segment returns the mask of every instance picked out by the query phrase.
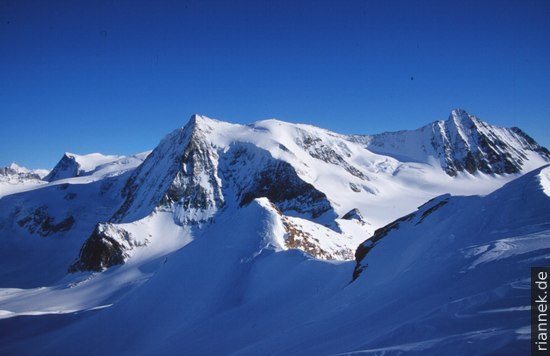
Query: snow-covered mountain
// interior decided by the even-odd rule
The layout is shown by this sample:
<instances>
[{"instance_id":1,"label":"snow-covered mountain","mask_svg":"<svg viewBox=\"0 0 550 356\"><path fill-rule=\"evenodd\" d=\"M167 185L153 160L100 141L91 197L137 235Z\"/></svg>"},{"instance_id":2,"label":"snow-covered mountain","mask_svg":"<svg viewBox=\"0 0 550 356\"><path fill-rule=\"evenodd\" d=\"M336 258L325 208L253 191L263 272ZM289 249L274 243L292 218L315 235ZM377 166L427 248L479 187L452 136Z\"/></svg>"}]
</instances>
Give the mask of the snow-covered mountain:
<instances>
[{"instance_id":1,"label":"snow-covered mountain","mask_svg":"<svg viewBox=\"0 0 550 356\"><path fill-rule=\"evenodd\" d=\"M541 159L547 162L550 158L550 152L545 148L539 145L519 128L501 128L488 124L460 109L452 111L447 121L436 121L417 130L409 131L390 132L366 137L356 136L355 140L366 143L369 150L377 153L391 156L403 161L409 161L431 163L435 158L448 175L453 176L465 171L471 173L479 172L490 174L516 173L533 169L540 165Z\"/></svg>"},{"instance_id":2,"label":"snow-covered mountain","mask_svg":"<svg viewBox=\"0 0 550 356\"><path fill-rule=\"evenodd\" d=\"M82 176L103 176L111 174L121 174L126 170L135 168L138 165L146 158L149 152L145 152L132 156L105 155L98 153L94 153L86 155L79 155L71 153L65 153L49 174L43 179L49 182Z\"/></svg>"},{"instance_id":3,"label":"snow-covered mountain","mask_svg":"<svg viewBox=\"0 0 550 356\"><path fill-rule=\"evenodd\" d=\"M522 235L519 227L528 225L528 211L542 221L549 218L544 205L548 200L548 169L535 171L519 179L523 174L550 161L550 154L520 130L494 127L457 109L447 121L437 122L415 131L369 136L343 135L307 125L265 119L250 125L231 124L196 115L184 126L167 135L153 151L130 157L65 154L43 183L0 198L0 319L0 328L8 330L17 322L20 334L42 346L45 354L56 353L67 339L64 351L82 353L82 349L130 353L175 352L189 354L232 353L259 354L275 350L286 353L326 354L370 348L398 346L388 340L394 327L418 329L402 348L427 347L437 351L440 345L478 339L467 322L452 330L454 338L431 341L423 327L433 320L418 313L400 324L390 318L379 330L372 322L388 311L390 286L384 282L386 268L395 283L409 284L409 266L420 284L443 283L441 274L421 275L433 256L450 273L462 273L461 253L476 244L488 244L491 233L499 240ZM31 351L11 332L0 335L0 353L18 353ZM520 315L504 333L480 334L519 349L526 345L512 337ZM452 233L452 244L441 242L430 231L443 231L459 223L466 226ZM508 193L515 198L509 202L509 216L503 217L492 211ZM488 272L480 268L469 275L480 294ZM530 252L545 261L545 238L539 238ZM503 233L498 235L474 228L479 220ZM524 209L516 225L504 226L516 210ZM454 319L444 312L434 313L434 323ZM490 194L485 197L458 198L448 194ZM108 337L110 328L127 331L115 339ZM446 300L433 297L434 307L447 308ZM519 196L526 186L532 186L532 197ZM534 224L535 233L547 231L543 222ZM32 326L39 319L44 327L35 332ZM408 234L428 236L400 241ZM405 303L399 292L393 303ZM489 202L476 212L478 201ZM338 329L335 340L325 337ZM216 335L218 343L206 342Z\"/></svg>"},{"instance_id":4,"label":"snow-covered mountain","mask_svg":"<svg viewBox=\"0 0 550 356\"><path fill-rule=\"evenodd\" d=\"M21 166L14 162L8 166L0 169L0 197L5 194L12 193L17 191L24 186L31 186L43 183L42 179L50 172L42 169L31 170Z\"/></svg>"},{"instance_id":5,"label":"snow-covered mountain","mask_svg":"<svg viewBox=\"0 0 550 356\"><path fill-rule=\"evenodd\" d=\"M43 169L37 169L31 170L27 168L21 166L14 162L13 162L8 166L0 169L0 176L3 181L12 178L20 178L16 183L22 183L26 179L42 179L50 172Z\"/></svg>"},{"instance_id":6,"label":"snow-covered mountain","mask_svg":"<svg viewBox=\"0 0 550 356\"><path fill-rule=\"evenodd\" d=\"M451 180L439 187L434 182L434 175L446 180L439 167L399 161L390 157L373 154L359 140L305 125L294 125L274 120L263 121L247 126L230 124L194 114L186 126L173 132L164 139L143 164L135 170L122 191L124 202L108 223L128 223L142 219L155 212L163 211L172 213L175 224L182 226L210 222L220 210L240 208L256 198L266 197L284 217L287 247L300 248L320 258L335 259L351 259L358 240L370 235L374 228L410 210L428 198L448 191L452 181L453 191L465 184L471 190L475 180L481 192L491 191L508 177L494 179L466 176ZM89 256L92 250L107 264L83 263L82 258L73 265L72 270L100 269L122 261L128 255L127 234L99 238L96 230L91 237L93 243L85 243L80 256ZM537 166L549 158L544 150L534 144L522 148L522 157L532 156L527 165ZM362 221L340 219L353 209L364 210L366 218ZM402 195L399 208L395 208L395 191ZM461 157L463 146L453 151L453 156ZM518 157L503 154L517 159L518 168L524 163ZM369 212L377 209L378 215Z\"/></svg>"}]
</instances>

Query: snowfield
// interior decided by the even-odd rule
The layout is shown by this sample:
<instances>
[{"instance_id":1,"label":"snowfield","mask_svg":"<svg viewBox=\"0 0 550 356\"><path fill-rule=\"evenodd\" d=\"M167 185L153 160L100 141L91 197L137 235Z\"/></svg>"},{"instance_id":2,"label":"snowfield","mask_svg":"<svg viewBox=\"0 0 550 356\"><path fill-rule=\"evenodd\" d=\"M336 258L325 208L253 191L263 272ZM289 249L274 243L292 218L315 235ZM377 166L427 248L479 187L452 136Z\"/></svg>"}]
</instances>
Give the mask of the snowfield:
<instances>
[{"instance_id":1,"label":"snowfield","mask_svg":"<svg viewBox=\"0 0 550 356\"><path fill-rule=\"evenodd\" d=\"M456 354L526 354L529 349L530 297L529 266L550 266L550 166L550 155L518 129L496 128L458 109L447 119L414 131L368 136L347 136L306 125L267 120L248 125L235 125L195 115L187 125L171 133L152 151L130 157L66 154L43 180L21 176L14 170L4 174L15 188L0 196L0 354L180 354L191 355L236 354L333 355L413 353L439 355L452 350Z\"/></svg>"}]
</instances>

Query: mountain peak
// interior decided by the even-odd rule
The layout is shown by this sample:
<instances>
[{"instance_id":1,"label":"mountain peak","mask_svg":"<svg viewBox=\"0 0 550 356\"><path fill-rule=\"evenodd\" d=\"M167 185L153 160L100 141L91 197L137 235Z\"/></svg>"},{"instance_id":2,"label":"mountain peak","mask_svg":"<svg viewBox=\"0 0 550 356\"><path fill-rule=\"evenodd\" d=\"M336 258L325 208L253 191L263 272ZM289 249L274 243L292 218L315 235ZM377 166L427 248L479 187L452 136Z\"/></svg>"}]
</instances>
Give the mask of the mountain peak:
<instances>
[{"instance_id":1,"label":"mountain peak","mask_svg":"<svg viewBox=\"0 0 550 356\"><path fill-rule=\"evenodd\" d=\"M17 164L16 162L12 162L7 168L8 168L17 172L18 173L29 173L30 171L30 170Z\"/></svg>"},{"instance_id":2,"label":"mountain peak","mask_svg":"<svg viewBox=\"0 0 550 356\"><path fill-rule=\"evenodd\" d=\"M434 157L449 176L454 176L461 172L473 174L477 172L488 174L512 174L533 169L550 161L550 155L547 149L539 145L529 136L517 128L512 129L491 125L468 113L463 109L458 108L452 110L447 120L436 121L417 130L393 132L370 136L367 142L368 149L375 153L389 155L399 160L430 163Z\"/></svg>"},{"instance_id":3,"label":"mountain peak","mask_svg":"<svg viewBox=\"0 0 550 356\"><path fill-rule=\"evenodd\" d=\"M216 120L200 114L192 114L188 122L185 126L185 127L202 128L206 128L210 129L215 125L221 121L217 120Z\"/></svg>"},{"instance_id":4,"label":"mountain peak","mask_svg":"<svg viewBox=\"0 0 550 356\"><path fill-rule=\"evenodd\" d=\"M454 124L454 126L466 128L470 129L475 127L479 120L475 116L471 115L463 109L459 108L452 110L447 121L448 122Z\"/></svg>"},{"instance_id":5,"label":"mountain peak","mask_svg":"<svg viewBox=\"0 0 550 356\"><path fill-rule=\"evenodd\" d=\"M202 121L206 121L208 118L205 116L198 114L194 114L190 116L189 122L192 124L197 124L201 122Z\"/></svg>"},{"instance_id":6,"label":"mountain peak","mask_svg":"<svg viewBox=\"0 0 550 356\"><path fill-rule=\"evenodd\" d=\"M47 171L43 170L31 170L25 167L19 165L15 162L13 162L8 166L4 167L0 167L0 183L3 182L18 183L32 181L41 180L43 176L47 174Z\"/></svg>"},{"instance_id":7,"label":"mountain peak","mask_svg":"<svg viewBox=\"0 0 550 356\"><path fill-rule=\"evenodd\" d=\"M456 108L452 110L450 114L450 117L469 117L470 115L464 109L460 108Z\"/></svg>"}]
</instances>

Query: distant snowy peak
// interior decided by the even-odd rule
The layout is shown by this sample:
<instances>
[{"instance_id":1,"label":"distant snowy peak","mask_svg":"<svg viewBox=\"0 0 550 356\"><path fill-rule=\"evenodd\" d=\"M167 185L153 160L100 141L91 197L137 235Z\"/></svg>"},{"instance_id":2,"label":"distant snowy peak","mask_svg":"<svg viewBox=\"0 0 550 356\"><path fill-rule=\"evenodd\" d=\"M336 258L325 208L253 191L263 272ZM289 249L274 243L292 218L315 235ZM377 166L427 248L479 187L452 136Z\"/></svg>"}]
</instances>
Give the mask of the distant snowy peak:
<instances>
[{"instance_id":1,"label":"distant snowy peak","mask_svg":"<svg viewBox=\"0 0 550 356\"><path fill-rule=\"evenodd\" d=\"M32 181L41 181L44 176L49 172L41 169L31 170L21 166L14 162L13 162L8 166L0 169L0 182L12 184L18 184L27 182Z\"/></svg>"},{"instance_id":2,"label":"distant snowy peak","mask_svg":"<svg viewBox=\"0 0 550 356\"><path fill-rule=\"evenodd\" d=\"M150 152L145 152L139 154L130 156L110 155L104 155L99 153L95 153L84 155L80 155L72 153L65 153L60 160L48 175L44 177L44 180L51 182L64 179L97 174L104 175L116 175L133 168L139 165L147 156Z\"/></svg>"},{"instance_id":3,"label":"distant snowy peak","mask_svg":"<svg viewBox=\"0 0 550 356\"><path fill-rule=\"evenodd\" d=\"M28 173L32 172L28 169L19 165L15 162L13 162L8 166L4 168L11 170L15 173Z\"/></svg>"},{"instance_id":4,"label":"distant snowy peak","mask_svg":"<svg viewBox=\"0 0 550 356\"><path fill-rule=\"evenodd\" d=\"M402 161L412 161L428 163L435 159L449 176L454 176L459 172L495 174L508 174L528 171L550 161L550 152L545 148L539 145L530 137L518 128L503 128L491 125L483 121L461 109L454 109L446 121L436 121L417 130L385 133L363 138L363 142L367 144L368 149L376 153L388 155ZM354 140L362 140L355 135Z\"/></svg>"}]
</instances>

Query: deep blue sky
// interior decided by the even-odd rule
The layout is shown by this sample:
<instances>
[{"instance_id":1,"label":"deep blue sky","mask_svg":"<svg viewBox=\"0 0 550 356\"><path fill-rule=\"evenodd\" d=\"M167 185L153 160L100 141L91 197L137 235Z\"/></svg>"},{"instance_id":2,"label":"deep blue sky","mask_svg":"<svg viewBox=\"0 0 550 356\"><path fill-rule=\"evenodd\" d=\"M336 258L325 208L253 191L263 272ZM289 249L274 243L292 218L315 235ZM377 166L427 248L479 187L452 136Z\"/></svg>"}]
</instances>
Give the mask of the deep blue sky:
<instances>
[{"instance_id":1,"label":"deep blue sky","mask_svg":"<svg viewBox=\"0 0 550 356\"><path fill-rule=\"evenodd\" d=\"M245 123L274 117L287 121L308 123L345 133L370 133L419 127L434 120L446 118L452 108L460 107L488 122L504 126L519 126L541 143L550 147L550 1L161 1L0 1L0 167L14 161L30 167L51 168L64 152L87 153L130 154L153 148L164 135L185 123L191 114L198 113L227 121Z\"/></svg>"}]
</instances>

